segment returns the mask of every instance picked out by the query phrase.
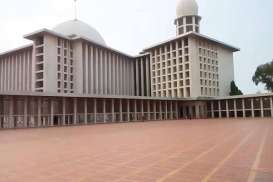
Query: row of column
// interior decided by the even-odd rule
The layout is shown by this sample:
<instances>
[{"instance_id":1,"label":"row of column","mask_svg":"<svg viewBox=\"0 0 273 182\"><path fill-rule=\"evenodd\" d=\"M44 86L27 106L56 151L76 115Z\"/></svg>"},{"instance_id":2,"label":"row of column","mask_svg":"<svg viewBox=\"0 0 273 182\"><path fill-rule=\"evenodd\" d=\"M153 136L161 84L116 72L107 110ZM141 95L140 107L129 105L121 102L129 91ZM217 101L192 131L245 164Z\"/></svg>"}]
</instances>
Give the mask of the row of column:
<instances>
[{"instance_id":1,"label":"row of column","mask_svg":"<svg viewBox=\"0 0 273 182\"><path fill-rule=\"evenodd\" d=\"M1 111L0 109L0 128L17 128L40 127L75 125L82 125L102 123L117 122L142 121L149 120L167 120L178 119L178 108L179 104L178 101L139 100L119 99L109 99L65 98L60 99L61 108L57 108L60 105L55 105L56 100L53 98L48 99L47 102L48 106L43 105L43 97L38 97L34 102L33 98L27 97L20 98L23 103L23 111L18 112L15 106L17 98L12 96L6 99L5 103L8 107ZM35 111L30 111L31 107L28 105L34 105ZM80 109L79 104L83 105L83 113ZM60 113L56 114L57 109L61 111ZM98 101L103 104L98 105ZM89 113L91 108L93 113ZM98 112L99 108L103 110ZM44 109L48 107L48 110Z\"/></svg>"},{"instance_id":2,"label":"row of column","mask_svg":"<svg viewBox=\"0 0 273 182\"><path fill-rule=\"evenodd\" d=\"M31 69L32 65L32 53L31 49L25 49L15 54L11 55L4 56L0 58L0 91L30 91L31 89L31 81L32 73Z\"/></svg>"},{"instance_id":3,"label":"row of column","mask_svg":"<svg viewBox=\"0 0 273 182\"><path fill-rule=\"evenodd\" d=\"M211 101L210 103L211 113L211 117L214 118L216 117L215 114L216 113L220 114L217 116L220 118L226 117L227 118L233 117L233 116L230 116L230 111L234 111L234 118L238 118L238 112L240 111L242 112L242 116L240 116L244 118L248 116L247 115L246 112L249 111L251 112L251 116L252 118L259 117L263 118L266 117L264 111L268 111L270 113L270 117L273 117L273 99L272 97L268 97L270 103L270 107L269 108L265 108L264 103L264 98L262 97L259 98L259 107L257 110L254 106L254 100L258 98L251 98L251 108L249 109L246 108L246 100L244 99L242 99L242 108L240 109L237 108L237 101L240 99L233 99L232 102L233 106L234 106L232 110L229 109L229 100L225 100L225 110L222 109L221 104L221 100L217 101L217 106L218 110L215 110L215 101ZM259 111L260 115L258 116L255 115L255 111ZM226 114L226 116L223 116L223 112L227 113ZM267 117L269 116L268 114Z\"/></svg>"},{"instance_id":4,"label":"row of column","mask_svg":"<svg viewBox=\"0 0 273 182\"><path fill-rule=\"evenodd\" d=\"M123 55L116 53L111 52L103 48L100 48L96 46L88 44L83 44L83 93L90 94L113 95L134 95L134 84L133 80L134 76L134 64L133 60Z\"/></svg>"},{"instance_id":5,"label":"row of column","mask_svg":"<svg viewBox=\"0 0 273 182\"><path fill-rule=\"evenodd\" d=\"M135 71L136 90L135 92L136 96L151 96L151 84L150 65L150 55L144 55L140 57L138 57L136 58L135 63L135 68L134 73Z\"/></svg>"}]
</instances>

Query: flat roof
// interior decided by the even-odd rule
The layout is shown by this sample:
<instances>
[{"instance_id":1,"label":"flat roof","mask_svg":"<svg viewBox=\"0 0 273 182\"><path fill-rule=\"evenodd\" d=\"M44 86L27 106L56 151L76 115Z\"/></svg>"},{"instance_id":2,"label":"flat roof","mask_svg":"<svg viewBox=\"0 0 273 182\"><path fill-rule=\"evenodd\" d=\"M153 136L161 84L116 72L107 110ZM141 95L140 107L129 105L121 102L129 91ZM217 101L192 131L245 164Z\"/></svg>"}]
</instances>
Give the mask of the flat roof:
<instances>
[{"instance_id":1,"label":"flat roof","mask_svg":"<svg viewBox=\"0 0 273 182\"><path fill-rule=\"evenodd\" d=\"M32 96L37 97L35 96L48 97L62 97L81 98L85 98L112 99L122 99L141 100L175 100L188 101L192 99L184 98L168 98L156 97L138 96L130 96L112 95L104 95L86 94L74 94L52 93L48 93L34 92L28 91L30 92L16 92L10 91L12 92L0 92L0 96Z\"/></svg>"},{"instance_id":2,"label":"flat roof","mask_svg":"<svg viewBox=\"0 0 273 182\"><path fill-rule=\"evenodd\" d=\"M258 94L251 94L243 95L231 96L221 97L211 98L211 100L223 100L238 99L244 99L248 98L261 97L268 97L273 96L273 93L260 93Z\"/></svg>"},{"instance_id":3,"label":"flat roof","mask_svg":"<svg viewBox=\"0 0 273 182\"><path fill-rule=\"evenodd\" d=\"M28 44L20 47L14 48L16 49L11 49L11 50L0 53L0 57L14 52L20 51L26 49L34 47L33 46L33 44Z\"/></svg>"},{"instance_id":4,"label":"flat roof","mask_svg":"<svg viewBox=\"0 0 273 182\"><path fill-rule=\"evenodd\" d=\"M213 38L203 35L199 33L194 32L191 32L187 33L183 35L177 36L173 38L161 42L148 47L143 50L146 51L162 45L178 39L190 36L201 38L211 41L222 46L232 50L234 52L240 51L240 49L236 47L230 45L221 41L219 41Z\"/></svg>"},{"instance_id":5,"label":"flat roof","mask_svg":"<svg viewBox=\"0 0 273 182\"><path fill-rule=\"evenodd\" d=\"M54 93L44 93L28 91L29 92L16 92L10 91L12 92L0 92L0 96L32 96L37 97L35 96L48 97L62 97L81 98L85 98L112 99L116 99L145 100L163 100L184 101L206 101L221 100L238 99L260 97L264 97L273 96L273 93L269 93L253 94L234 96L216 97L200 97L182 98L178 98L158 97L136 96L131 96L111 95L106 95L86 94L74 94Z\"/></svg>"}]
</instances>

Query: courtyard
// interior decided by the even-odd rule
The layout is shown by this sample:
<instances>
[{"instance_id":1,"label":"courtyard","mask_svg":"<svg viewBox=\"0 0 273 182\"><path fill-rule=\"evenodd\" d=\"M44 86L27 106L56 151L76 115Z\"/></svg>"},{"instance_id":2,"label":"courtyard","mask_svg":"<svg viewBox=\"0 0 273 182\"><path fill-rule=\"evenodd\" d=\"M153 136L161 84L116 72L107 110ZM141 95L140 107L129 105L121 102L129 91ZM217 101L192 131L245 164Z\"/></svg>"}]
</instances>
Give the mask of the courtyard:
<instances>
[{"instance_id":1,"label":"courtyard","mask_svg":"<svg viewBox=\"0 0 273 182\"><path fill-rule=\"evenodd\" d=\"M246 119L216 120L190 120L129 123L52 128L8 130L0 130L0 182L20 182L24 181L31 182L102 182L120 182L183 181L189 182L204 181L260 181L273 181L273 119Z\"/></svg>"}]
</instances>

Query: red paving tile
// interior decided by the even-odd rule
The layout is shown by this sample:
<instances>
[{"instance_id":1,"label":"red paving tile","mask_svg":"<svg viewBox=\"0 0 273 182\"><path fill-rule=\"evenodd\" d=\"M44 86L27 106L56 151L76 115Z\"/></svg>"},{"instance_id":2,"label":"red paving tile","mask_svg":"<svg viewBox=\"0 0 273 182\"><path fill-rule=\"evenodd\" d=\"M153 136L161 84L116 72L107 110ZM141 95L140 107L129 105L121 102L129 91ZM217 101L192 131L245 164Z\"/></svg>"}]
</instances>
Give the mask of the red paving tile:
<instances>
[{"instance_id":1,"label":"red paving tile","mask_svg":"<svg viewBox=\"0 0 273 182\"><path fill-rule=\"evenodd\" d=\"M247 181L273 181L273 120L241 120L207 120L173 121L138 123L99 125L79 127L15 130L0 130L0 182L20 182L24 181L47 182L76 182L106 182L111 181L122 182L181 181L189 182L204 181L219 182L230 181L234 182Z\"/></svg>"}]
</instances>

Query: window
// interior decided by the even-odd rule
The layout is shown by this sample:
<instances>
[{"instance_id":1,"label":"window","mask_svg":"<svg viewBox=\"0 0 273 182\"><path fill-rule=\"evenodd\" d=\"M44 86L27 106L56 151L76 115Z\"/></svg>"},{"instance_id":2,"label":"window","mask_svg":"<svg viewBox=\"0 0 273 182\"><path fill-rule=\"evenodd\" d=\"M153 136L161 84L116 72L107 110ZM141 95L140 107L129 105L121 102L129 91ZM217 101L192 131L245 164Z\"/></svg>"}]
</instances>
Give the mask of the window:
<instances>
[{"instance_id":1,"label":"window","mask_svg":"<svg viewBox=\"0 0 273 182\"><path fill-rule=\"evenodd\" d=\"M199 25L199 18L197 17L195 17L195 24Z\"/></svg>"},{"instance_id":2,"label":"window","mask_svg":"<svg viewBox=\"0 0 273 182\"><path fill-rule=\"evenodd\" d=\"M188 46L188 39L185 39L184 42L184 46Z\"/></svg>"},{"instance_id":3,"label":"window","mask_svg":"<svg viewBox=\"0 0 273 182\"><path fill-rule=\"evenodd\" d=\"M173 72L176 73L177 72L177 68L175 67L173 67Z\"/></svg>"},{"instance_id":4,"label":"window","mask_svg":"<svg viewBox=\"0 0 273 182\"><path fill-rule=\"evenodd\" d=\"M179 71L183 71L183 66L181 64L179 67Z\"/></svg>"},{"instance_id":5,"label":"window","mask_svg":"<svg viewBox=\"0 0 273 182\"><path fill-rule=\"evenodd\" d=\"M192 24L193 23L192 19L193 18L189 16L187 17L186 18L186 24Z\"/></svg>"},{"instance_id":6,"label":"window","mask_svg":"<svg viewBox=\"0 0 273 182\"><path fill-rule=\"evenodd\" d=\"M180 86L183 86L183 80L180 80Z\"/></svg>"},{"instance_id":7,"label":"window","mask_svg":"<svg viewBox=\"0 0 273 182\"><path fill-rule=\"evenodd\" d=\"M193 31L193 26L186 26L186 32L190 32Z\"/></svg>"}]
</instances>

